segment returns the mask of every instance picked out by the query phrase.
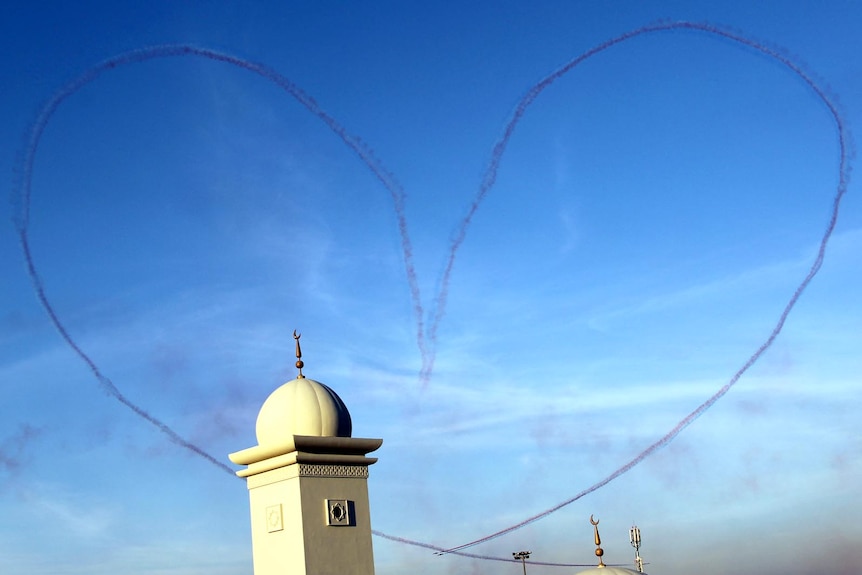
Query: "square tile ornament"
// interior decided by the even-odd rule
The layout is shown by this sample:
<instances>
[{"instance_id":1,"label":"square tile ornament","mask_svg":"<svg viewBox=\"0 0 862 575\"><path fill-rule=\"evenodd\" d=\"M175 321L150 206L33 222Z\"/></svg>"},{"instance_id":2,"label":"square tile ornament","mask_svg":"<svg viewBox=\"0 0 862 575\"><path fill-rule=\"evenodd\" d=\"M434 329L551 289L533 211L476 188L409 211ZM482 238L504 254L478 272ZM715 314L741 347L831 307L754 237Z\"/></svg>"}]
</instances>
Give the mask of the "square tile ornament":
<instances>
[{"instance_id":1,"label":"square tile ornament","mask_svg":"<svg viewBox=\"0 0 862 575\"><path fill-rule=\"evenodd\" d=\"M283 525L282 504L266 507L266 513L267 531L271 533L283 530Z\"/></svg>"},{"instance_id":2,"label":"square tile ornament","mask_svg":"<svg viewBox=\"0 0 862 575\"><path fill-rule=\"evenodd\" d=\"M327 525L336 526L348 526L353 525L350 509L351 506L349 501L341 499L326 499Z\"/></svg>"}]
</instances>

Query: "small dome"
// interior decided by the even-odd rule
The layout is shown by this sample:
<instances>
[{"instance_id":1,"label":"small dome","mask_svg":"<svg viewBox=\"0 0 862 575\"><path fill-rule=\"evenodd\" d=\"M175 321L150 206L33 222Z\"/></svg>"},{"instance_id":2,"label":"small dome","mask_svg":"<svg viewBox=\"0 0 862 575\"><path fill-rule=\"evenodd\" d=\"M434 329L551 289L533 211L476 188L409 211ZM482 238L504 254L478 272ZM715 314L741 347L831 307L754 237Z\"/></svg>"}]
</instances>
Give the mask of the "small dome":
<instances>
[{"instance_id":1,"label":"small dome","mask_svg":"<svg viewBox=\"0 0 862 575\"><path fill-rule=\"evenodd\" d=\"M631 569L619 567L606 566L601 568L597 567L578 572L576 575L647 575Z\"/></svg>"},{"instance_id":2,"label":"small dome","mask_svg":"<svg viewBox=\"0 0 862 575\"><path fill-rule=\"evenodd\" d=\"M256 424L256 436L260 446L274 445L292 439L293 435L350 437L352 432L352 424L349 412L341 398L331 389L322 383L306 378L299 378L288 382L276 389L266 400L260 410Z\"/></svg>"}]
</instances>

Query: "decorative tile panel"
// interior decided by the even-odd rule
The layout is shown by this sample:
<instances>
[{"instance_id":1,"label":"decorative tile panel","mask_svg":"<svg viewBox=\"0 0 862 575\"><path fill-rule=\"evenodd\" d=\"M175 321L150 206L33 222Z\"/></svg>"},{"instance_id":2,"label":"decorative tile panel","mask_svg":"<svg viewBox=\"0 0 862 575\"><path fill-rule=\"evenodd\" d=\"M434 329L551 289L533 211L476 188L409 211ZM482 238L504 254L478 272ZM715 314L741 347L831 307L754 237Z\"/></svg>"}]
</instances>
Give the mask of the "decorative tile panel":
<instances>
[{"instance_id":1,"label":"decorative tile panel","mask_svg":"<svg viewBox=\"0 0 862 575\"><path fill-rule=\"evenodd\" d=\"M364 466L332 465L326 465L306 464L299 464L299 475L311 477L329 477L352 478L368 478L368 468Z\"/></svg>"}]
</instances>

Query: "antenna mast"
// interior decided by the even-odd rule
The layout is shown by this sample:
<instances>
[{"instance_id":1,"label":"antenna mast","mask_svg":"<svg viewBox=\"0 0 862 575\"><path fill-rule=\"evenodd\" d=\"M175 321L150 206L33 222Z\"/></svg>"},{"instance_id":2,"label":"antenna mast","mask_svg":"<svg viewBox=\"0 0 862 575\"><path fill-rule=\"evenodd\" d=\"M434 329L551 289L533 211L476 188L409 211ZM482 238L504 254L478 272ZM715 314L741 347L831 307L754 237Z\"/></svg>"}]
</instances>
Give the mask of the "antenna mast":
<instances>
[{"instance_id":1,"label":"antenna mast","mask_svg":"<svg viewBox=\"0 0 862 575\"><path fill-rule=\"evenodd\" d=\"M639 554L639 549L641 542L641 538L640 529L634 524L630 529L630 541L631 545L635 548L636 552L635 559L635 565L638 572L643 573L643 561Z\"/></svg>"}]
</instances>

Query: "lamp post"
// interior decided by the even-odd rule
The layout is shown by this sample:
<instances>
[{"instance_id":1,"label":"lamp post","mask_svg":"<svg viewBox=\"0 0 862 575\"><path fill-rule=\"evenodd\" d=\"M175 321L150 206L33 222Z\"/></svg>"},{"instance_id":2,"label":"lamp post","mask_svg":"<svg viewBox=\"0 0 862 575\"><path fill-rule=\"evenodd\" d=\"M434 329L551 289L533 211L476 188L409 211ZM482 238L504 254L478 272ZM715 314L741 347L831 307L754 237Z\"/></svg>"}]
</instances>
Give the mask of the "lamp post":
<instances>
[{"instance_id":1,"label":"lamp post","mask_svg":"<svg viewBox=\"0 0 862 575\"><path fill-rule=\"evenodd\" d=\"M639 528L635 525L630 528L630 544L634 547L636 551L635 564L637 568L638 572L643 573L643 561L639 554L639 549L641 542L641 536Z\"/></svg>"},{"instance_id":2,"label":"lamp post","mask_svg":"<svg viewBox=\"0 0 862 575\"><path fill-rule=\"evenodd\" d=\"M526 575L526 560L531 556L531 551L520 551L518 552L513 552L512 554L514 559L520 559L522 562L524 575Z\"/></svg>"}]
</instances>

